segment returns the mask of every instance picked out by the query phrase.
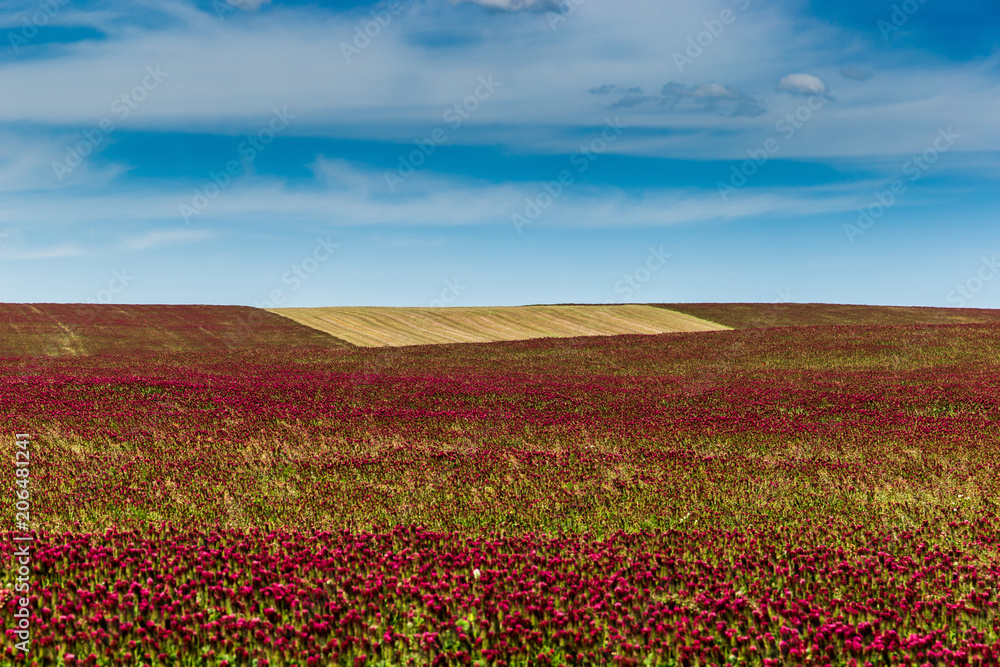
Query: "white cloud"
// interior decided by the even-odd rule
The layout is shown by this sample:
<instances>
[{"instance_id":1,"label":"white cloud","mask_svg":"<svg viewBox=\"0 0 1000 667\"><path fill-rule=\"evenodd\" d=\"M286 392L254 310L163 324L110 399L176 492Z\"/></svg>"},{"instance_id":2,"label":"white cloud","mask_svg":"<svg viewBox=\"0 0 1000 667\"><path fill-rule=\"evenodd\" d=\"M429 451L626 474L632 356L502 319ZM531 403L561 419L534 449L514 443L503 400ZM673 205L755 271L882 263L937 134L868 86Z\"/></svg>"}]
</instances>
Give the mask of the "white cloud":
<instances>
[{"instance_id":1,"label":"white cloud","mask_svg":"<svg viewBox=\"0 0 1000 667\"><path fill-rule=\"evenodd\" d=\"M777 85L777 90L783 92L794 95L803 96L817 95L823 97L829 97L829 92L825 83L819 78L813 75L800 73L786 75L782 78Z\"/></svg>"}]
</instances>

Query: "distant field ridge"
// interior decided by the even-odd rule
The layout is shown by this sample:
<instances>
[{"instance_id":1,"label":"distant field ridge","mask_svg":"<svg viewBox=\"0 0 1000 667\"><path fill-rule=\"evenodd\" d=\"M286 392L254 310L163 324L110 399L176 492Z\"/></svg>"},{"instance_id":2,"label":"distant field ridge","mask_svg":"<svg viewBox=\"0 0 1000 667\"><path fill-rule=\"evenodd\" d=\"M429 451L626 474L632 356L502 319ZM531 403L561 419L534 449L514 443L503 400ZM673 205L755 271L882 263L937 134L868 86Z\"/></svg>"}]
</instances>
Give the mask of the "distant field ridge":
<instances>
[{"instance_id":1,"label":"distant field ridge","mask_svg":"<svg viewBox=\"0 0 1000 667\"><path fill-rule=\"evenodd\" d=\"M505 307L397 308L375 307L287 308L267 310L242 306L185 305L28 304L0 304L0 357L39 357L182 353L210 353L218 351L293 349L316 346L334 349L460 343L479 343L551 338L699 332L739 329L815 326L907 325L911 326L1000 324L1000 310L789 303L726 304L710 303L604 305L566 304Z\"/></svg>"}]
</instances>

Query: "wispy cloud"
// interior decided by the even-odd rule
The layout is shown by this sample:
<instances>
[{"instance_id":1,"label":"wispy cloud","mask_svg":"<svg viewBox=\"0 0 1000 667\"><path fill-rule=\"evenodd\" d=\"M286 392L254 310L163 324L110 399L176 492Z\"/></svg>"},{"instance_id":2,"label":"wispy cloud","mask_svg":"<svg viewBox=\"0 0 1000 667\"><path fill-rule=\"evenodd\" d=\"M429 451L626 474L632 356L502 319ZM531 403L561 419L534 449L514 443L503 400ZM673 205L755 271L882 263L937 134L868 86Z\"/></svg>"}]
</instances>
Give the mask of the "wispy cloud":
<instances>
[{"instance_id":1,"label":"wispy cloud","mask_svg":"<svg viewBox=\"0 0 1000 667\"><path fill-rule=\"evenodd\" d=\"M150 231L144 234L124 239L121 243L122 248L129 251L139 251L164 246L192 243L212 238L214 234L206 230L171 229Z\"/></svg>"},{"instance_id":2,"label":"wispy cloud","mask_svg":"<svg viewBox=\"0 0 1000 667\"><path fill-rule=\"evenodd\" d=\"M710 113L724 113L731 116L742 116L755 117L764 114L765 110L755 98L731 88L715 83L688 85L671 82L664 85L659 95L646 95L641 87L607 84L588 90L593 95L618 97L606 105L611 109L659 108L674 111L698 111Z\"/></svg>"},{"instance_id":3,"label":"wispy cloud","mask_svg":"<svg viewBox=\"0 0 1000 667\"><path fill-rule=\"evenodd\" d=\"M65 230L146 225L153 229L118 241L119 249L130 251L209 240L237 228L254 230L279 219L286 228L377 226L410 227L483 227L509 220L510 213L521 208L526 197L534 197L543 186L543 182L498 183L461 177L418 172L407 183L406 196L390 196L380 172L342 161L319 158L316 182L311 187L293 186L280 179L253 177L231 188L198 217L199 229L180 229L169 225L178 221L177 205L184 195L184 191L131 190L79 199L71 197L36 198L11 212L30 211ZM604 228L686 223L716 219L742 219L764 214L787 215L852 210L858 196L842 188L774 188L742 194L738 206L721 202L712 184L704 189L660 187L638 189L584 184L568 190L546 215L545 224L563 228Z\"/></svg>"},{"instance_id":4,"label":"wispy cloud","mask_svg":"<svg viewBox=\"0 0 1000 667\"><path fill-rule=\"evenodd\" d=\"M14 246L5 243L0 248L0 259L12 261L80 257L89 254L77 244L67 243L54 246L34 247L29 248Z\"/></svg>"},{"instance_id":5,"label":"wispy cloud","mask_svg":"<svg viewBox=\"0 0 1000 667\"><path fill-rule=\"evenodd\" d=\"M456 0L459 2L470 2L491 9L500 10L508 12L524 11L535 12L540 12L560 9L560 3L556 0Z\"/></svg>"},{"instance_id":6,"label":"wispy cloud","mask_svg":"<svg viewBox=\"0 0 1000 667\"><path fill-rule=\"evenodd\" d=\"M670 109L694 108L710 112L723 111L732 116L743 116L756 117L762 115L766 112L757 99L729 87L714 83L692 86L687 86L677 83L667 83L662 90L662 105Z\"/></svg>"},{"instance_id":7,"label":"wispy cloud","mask_svg":"<svg viewBox=\"0 0 1000 667\"><path fill-rule=\"evenodd\" d=\"M857 81L865 81L872 77L872 71L859 67L847 67L839 70L841 75L843 78Z\"/></svg>"}]
</instances>

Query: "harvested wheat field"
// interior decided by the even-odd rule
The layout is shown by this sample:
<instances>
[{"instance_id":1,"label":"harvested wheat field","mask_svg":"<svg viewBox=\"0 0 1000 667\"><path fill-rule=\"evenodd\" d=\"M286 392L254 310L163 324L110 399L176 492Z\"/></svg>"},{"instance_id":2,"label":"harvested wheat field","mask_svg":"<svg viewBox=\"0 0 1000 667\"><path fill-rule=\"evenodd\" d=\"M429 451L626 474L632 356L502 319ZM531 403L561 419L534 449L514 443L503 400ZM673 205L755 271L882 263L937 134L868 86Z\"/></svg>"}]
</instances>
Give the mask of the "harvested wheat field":
<instances>
[{"instance_id":1,"label":"harvested wheat field","mask_svg":"<svg viewBox=\"0 0 1000 667\"><path fill-rule=\"evenodd\" d=\"M493 307L421 308L361 307L285 308L270 311L359 346L370 347L397 346L444 343L487 342L548 338L629 334L648 334L721 330L729 327L666 309L642 305L621 305L539 306Z\"/></svg>"}]
</instances>

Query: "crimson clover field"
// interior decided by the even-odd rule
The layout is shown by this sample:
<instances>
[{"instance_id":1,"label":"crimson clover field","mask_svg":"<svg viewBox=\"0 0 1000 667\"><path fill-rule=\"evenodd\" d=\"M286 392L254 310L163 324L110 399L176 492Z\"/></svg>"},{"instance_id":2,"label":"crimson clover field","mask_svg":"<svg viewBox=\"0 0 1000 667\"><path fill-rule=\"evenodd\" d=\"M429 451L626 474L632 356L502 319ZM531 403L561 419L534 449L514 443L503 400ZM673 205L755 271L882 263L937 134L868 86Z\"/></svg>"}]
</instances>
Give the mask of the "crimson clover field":
<instances>
[{"instance_id":1,"label":"crimson clover field","mask_svg":"<svg viewBox=\"0 0 1000 667\"><path fill-rule=\"evenodd\" d=\"M12 576L3 582L4 664L127 665L983 665L1000 664L1000 522L1000 324L827 326L372 349L328 346L0 359L0 421L6 434L30 433L33 548L31 652L14 650ZM14 502L4 502L3 526L14 527ZM16 549L8 531L2 543L7 563Z\"/></svg>"}]
</instances>

